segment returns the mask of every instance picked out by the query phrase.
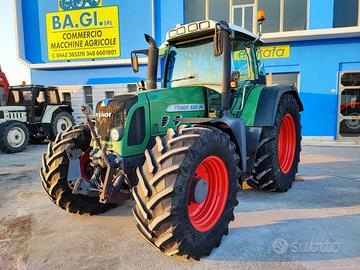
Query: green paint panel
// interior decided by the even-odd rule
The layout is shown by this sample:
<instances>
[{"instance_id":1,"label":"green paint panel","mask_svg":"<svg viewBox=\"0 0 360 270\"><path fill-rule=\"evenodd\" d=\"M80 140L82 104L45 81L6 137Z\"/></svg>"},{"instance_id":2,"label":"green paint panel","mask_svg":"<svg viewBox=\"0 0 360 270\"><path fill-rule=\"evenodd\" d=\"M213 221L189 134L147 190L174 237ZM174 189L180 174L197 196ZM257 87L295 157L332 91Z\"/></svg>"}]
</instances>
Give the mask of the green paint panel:
<instances>
[{"instance_id":1,"label":"green paint panel","mask_svg":"<svg viewBox=\"0 0 360 270\"><path fill-rule=\"evenodd\" d=\"M261 92L263 90L264 86L260 85L262 86L255 86L251 91L249 94L248 98L247 98L243 109L241 114L241 118L245 123L246 126L253 126L254 124L256 113L258 103Z\"/></svg>"},{"instance_id":2,"label":"green paint panel","mask_svg":"<svg viewBox=\"0 0 360 270\"><path fill-rule=\"evenodd\" d=\"M175 128L178 123L178 118L205 117L205 111L204 88L200 86L188 86L186 87L179 87L147 91L146 94L149 100L150 110L151 136L165 134L169 128Z\"/></svg>"}]
</instances>

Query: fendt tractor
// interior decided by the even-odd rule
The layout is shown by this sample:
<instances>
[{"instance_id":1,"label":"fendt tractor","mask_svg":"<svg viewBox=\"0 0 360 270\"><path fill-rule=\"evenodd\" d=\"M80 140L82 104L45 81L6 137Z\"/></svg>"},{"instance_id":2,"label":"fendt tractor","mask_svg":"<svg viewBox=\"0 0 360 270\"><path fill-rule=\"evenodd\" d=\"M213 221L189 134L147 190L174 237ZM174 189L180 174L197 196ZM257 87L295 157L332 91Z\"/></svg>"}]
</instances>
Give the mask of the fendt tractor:
<instances>
[{"instance_id":1,"label":"fendt tractor","mask_svg":"<svg viewBox=\"0 0 360 270\"><path fill-rule=\"evenodd\" d=\"M298 168L301 138L300 112L304 109L294 86L264 86L265 78L257 59L257 51L262 43L259 37L240 27L222 22L207 20L179 26L167 33L166 42L158 49L154 39L145 34L149 49L133 51L131 58L134 71L139 70L138 53L146 54L148 58L147 76L146 83L140 81L138 93L115 96L97 103L95 116L89 115L89 108L82 107L87 123L72 127L57 136L54 142L50 143L40 171L43 187L52 201L61 208L72 213L101 213L118 203L132 197L135 202L133 212L139 231L154 246L166 254L197 259L210 254L213 248L220 245L222 237L228 233L228 223L234 219L234 207L238 205L237 194L244 181L258 190L285 192L291 187ZM157 89L157 71L159 54L165 57L161 87Z\"/></svg>"},{"instance_id":2,"label":"fendt tractor","mask_svg":"<svg viewBox=\"0 0 360 270\"><path fill-rule=\"evenodd\" d=\"M30 85L10 86L5 75L0 69L0 150L7 153L14 153L23 151L26 147L29 140L34 143L39 143L43 141L47 138L53 140L59 132L65 131L68 127L75 124L72 114L72 109L70 105L60 101L58 90L56 87L52 87L37 85Z\"/></svg>"}]
</instances>

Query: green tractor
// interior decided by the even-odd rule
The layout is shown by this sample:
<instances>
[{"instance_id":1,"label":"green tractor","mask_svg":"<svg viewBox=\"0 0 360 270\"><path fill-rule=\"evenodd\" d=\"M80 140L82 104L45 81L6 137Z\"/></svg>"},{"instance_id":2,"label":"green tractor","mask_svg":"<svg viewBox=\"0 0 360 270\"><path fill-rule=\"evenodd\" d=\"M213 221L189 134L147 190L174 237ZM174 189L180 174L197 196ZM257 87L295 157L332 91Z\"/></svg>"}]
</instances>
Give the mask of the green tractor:
<instances>
[{"instance_id":1,"label":"green tractor","mask_svg":"<svg viewBox=\"0 0 360 270\"><path fill-rule=\"evenodd\" d=\"M297 91L293 86L265 86L265 76L257 59L257 51L262 44L260 38L240 27L221 22L207 20L180 26L168 32L166 41L159 49L151 36L145 35L150 48L132 52L132 63L135 73L139 68L137 54L142 53L148 55L147 82L140 82L138 93L121 95L99 102L96 107L96 116L90 116L87 108L81 108L87 120L85 124L70 127L49 144L40 172L43 186L50 199L61 208L72 213L101 213L127 199L134 198L133 214L140 232L148 241L165 254L197 259L210 254L213 248L220 245L222 237L228 233L228 223L234 219L234 209L238 203L237 195L244 181L258 190L285 192L291 187L297 173L301 146L301 128L299 111L304 110ZM161 88L157 89L158 59L164 59Z\"/></svg>"}]
</instances>

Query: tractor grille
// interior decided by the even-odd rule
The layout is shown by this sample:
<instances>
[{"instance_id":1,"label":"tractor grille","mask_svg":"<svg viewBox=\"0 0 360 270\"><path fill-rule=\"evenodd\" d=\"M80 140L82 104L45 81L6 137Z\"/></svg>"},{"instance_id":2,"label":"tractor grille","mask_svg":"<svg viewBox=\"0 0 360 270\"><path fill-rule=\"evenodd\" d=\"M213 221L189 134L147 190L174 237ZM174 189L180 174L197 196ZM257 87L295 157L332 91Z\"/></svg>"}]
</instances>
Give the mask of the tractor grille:
<instances>
[{"instance_id":1,"label":"tractor grille","mask_svg":"<svg viewBox=\"0 0 360 270\"><path fill-rule=\"evenodd\" d=\"M127 114L132 105L136 103L138 99L136 95L132 95L124 95L116 96L111 99L107 99L98 103L96 107L96 129L98 134L102 140L110 141L110 130L113 128L124 128Z\"/></svg>"}]
</instances>

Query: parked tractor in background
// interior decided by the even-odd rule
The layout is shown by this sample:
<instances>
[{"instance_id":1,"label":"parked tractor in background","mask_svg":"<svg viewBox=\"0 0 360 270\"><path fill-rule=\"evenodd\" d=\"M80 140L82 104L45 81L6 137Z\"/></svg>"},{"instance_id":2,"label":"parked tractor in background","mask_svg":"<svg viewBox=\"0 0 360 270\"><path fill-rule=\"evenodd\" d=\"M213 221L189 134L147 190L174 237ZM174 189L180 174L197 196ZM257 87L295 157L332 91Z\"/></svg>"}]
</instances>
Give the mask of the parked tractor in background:
<instances>
[{"instance_id":1,"label":"parked tractor in background","mask_svg":"<svg viewBox=\"0 0 360 270\"><path fill-rule=\"evenodd\" d=\"M222 237L228 233L228 223L234 219L234 207L238 205L237 194L244 181L260 190L284 192L290 189L297 173L301 146L301 134L300 113L303 109L297 90L291 85L265 87L265 77L257 60L256 51L263 44L259 37L240 27L222 22L206 20L180 26L168 32L166 42L160 47L165 60L161 89L157 89L158 50L155 40L145 34L150 49L132 52L133 71L139 70L137 54L142 53L148 55L147 81L138 84L140 92L116 96L99 102L96 107L95 127L86 107L81 108L87 120L86 124L77 125L58 135L45 152L40 173L43 186L51 201L63 209L72 213L101 213L131 196L135 201L133 212L139 231L154 246L166 254L198 259L211 253L212 249L220 245Z\"/></svg>"},{"instance_id":2,"label":"parked tractor in background","mask_svg":"<svg viewBox=\"0 0 360 270\"><path fill-rule=\"evenodd\" d=\"M53 87L46 87L38 85L27 85L25 86L12 86L7 88L4 92L4 100L0 107L0 147L2 151L9 153L21 152L25 149L28 143L29 139L33 142L38 143L47 138L53 140L59 132L62 132L74 124L74 120L72 116L72 108L68 105L61 102L57 88Z\"/></svg>"}]
</instances>

